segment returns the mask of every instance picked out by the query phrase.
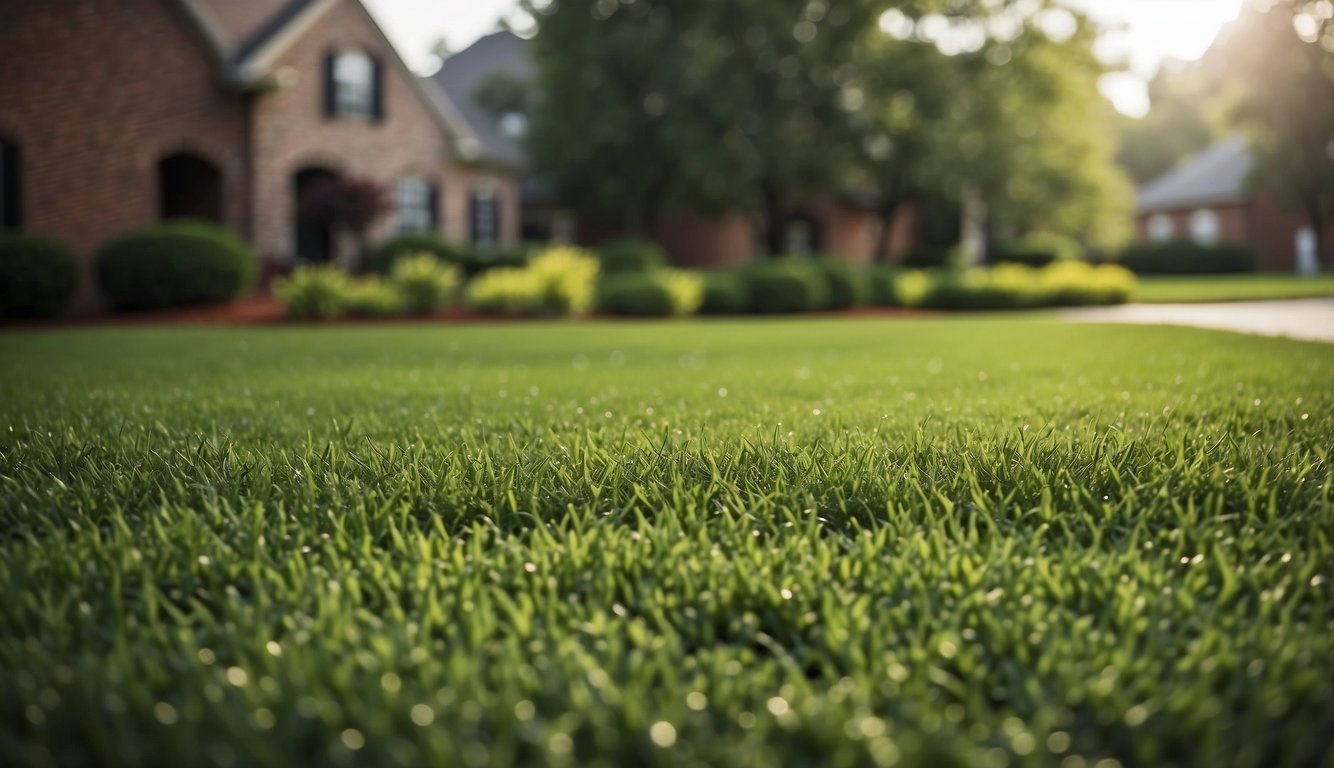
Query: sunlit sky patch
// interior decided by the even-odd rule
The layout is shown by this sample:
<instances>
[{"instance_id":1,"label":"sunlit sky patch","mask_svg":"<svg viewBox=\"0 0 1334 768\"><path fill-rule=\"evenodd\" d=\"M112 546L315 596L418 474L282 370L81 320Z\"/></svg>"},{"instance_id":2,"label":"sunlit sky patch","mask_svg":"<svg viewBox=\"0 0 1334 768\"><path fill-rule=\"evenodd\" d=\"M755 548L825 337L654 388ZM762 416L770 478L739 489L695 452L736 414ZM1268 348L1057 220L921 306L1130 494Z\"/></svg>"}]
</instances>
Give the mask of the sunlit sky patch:
<instances>
[{"instance_id":1,"label":"sunlit sky patch","mask_svg":"<svg viewBox=\"0 0 1334 768\"><path fill-rule=\"evenodd\" d=\"M1192 61L1202 55L1224 24L1236 18L1244 0L1063 0L1070 5L1086 11L1110 27L1099 46L1099 52L1107 61L1125 61L1129 71L1105 76L1100 89L1123 114L1141 115L1149 108L1145 84L1165 57ZM430 48L442 37L452 50L460 50L496 28L497 20L507 18L522 25L524 18L515 0L365 0L367 6L405 57L416 70L427 72L437 65Z\"/></svg>"}]
</instances>

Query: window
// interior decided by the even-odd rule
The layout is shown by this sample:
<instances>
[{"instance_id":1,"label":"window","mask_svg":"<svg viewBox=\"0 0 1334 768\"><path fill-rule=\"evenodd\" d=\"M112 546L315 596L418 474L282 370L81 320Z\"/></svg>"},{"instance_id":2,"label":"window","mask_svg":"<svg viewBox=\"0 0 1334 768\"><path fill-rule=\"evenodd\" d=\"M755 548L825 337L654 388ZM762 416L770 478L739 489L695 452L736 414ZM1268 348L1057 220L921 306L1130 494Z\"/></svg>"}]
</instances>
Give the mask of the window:
<instances>
[{"instance_id":1,"label":"window","mask_svg":"<svg viewBox=\"0 0 1334 768\"><path fill-rule=\"evenodd\" d=\"M1204 245L1212 245L1218 242L1220 231L1219 218L1215 211L1208 209L1196 210L1191 216L1190 223L1191 238L1197 243Z\"/></svg>"},{"instance_id":2,"label":"window","mask_svg":"<svg viewBox=\"0 0 1334 768\"><path fill-rule=\"evenodd\" d=\"M1147 226L1147 236L1150 241L1157 242L1169 240L1173 238L1175 233L1173 222L1170 216L1166 214L1155 214L1148 219Z\"/></svg>"},{"instance_id":3,"label":"window","mask_svg":"<svg viewBox=\"0 0 1334 768\"><path fill-rule=\"evenodd\" d=\"M473 190L470 203L471 213L471 240L474 245L490 246L498 244L500 239L500 217L498 193L495 181L483 180Z\"/></svg>"},{"instance_id":4,"label":"window","mask_svg":"<svg viewBox=\"0 0 1334 768\"><path fill-rule=\"evenodd\" d=\"M0 229L18 229L21 224L20 195L20 162L18 146L13 143L0 139Z\"/></svg>"},{"instance_id":5,"label":"window","mask_svg":"<svg viewBox=\"0 0 1334 768\"><path fill-rule=\"evenodd\" d=\"M787 223L784 234L784 253L788 255L810 255L814 250L812 226L809 222L801 219L793 219Z\"/></svg>"},{"instance_id":6,"label":"window","mask_svg":"<svg viewBox=\"0 0 1334 768\"><path fill-rule=\"evenodd\" d=\"M179 218L203 219L217 223L222 223L222 175L218 168L203 158L187 153L181 153L161 159L158 166L159 212L162 219Z\"/></svg>"},{"instance_id":7,"label":"window","mask_svg":"<svg viewBox=\"0 0 1334 768\"><path fill-rule=\"evenodd\" d=\"M395 190L395 200L397 208L396 229L397 234L406 234L424 232L434 232L436 228L437 193L435 187L426 179L419 177L404 177L397 182Z\"/></svg>"},{"instance_id":8,"label":"window","mask_svg":"<svg viewBox=\"0 0 1334 768\"><path fill-rule=\"evenodd\" d=\"M377 119L381 117L381 102L379 68L377 62L362 51L345 51L329 56L328 95L328 113L334 116L350 116Z\"/></svg>"}]
</instances>

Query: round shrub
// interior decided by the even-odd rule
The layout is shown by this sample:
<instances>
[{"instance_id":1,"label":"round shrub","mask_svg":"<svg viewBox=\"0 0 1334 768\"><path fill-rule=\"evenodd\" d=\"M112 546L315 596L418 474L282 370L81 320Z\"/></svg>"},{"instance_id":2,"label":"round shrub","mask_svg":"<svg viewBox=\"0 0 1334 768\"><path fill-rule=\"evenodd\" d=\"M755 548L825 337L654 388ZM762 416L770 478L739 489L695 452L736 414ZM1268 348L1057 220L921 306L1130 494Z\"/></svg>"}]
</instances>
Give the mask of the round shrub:
<instances>
[{"instance_id":1,"label":"round shrub","mask_svg":"<svg viewBox=\"0 0 1334 768\"><path fill-rule=\"evenodd\" d=\"M1077 241L1064 236L1048 233L1038 233L1022 238L998 243L993 246L988 259L995 264L1018 264L1030 267L1041 268L1058 262L1079 260L1083 254L1083 250Z\"/></svg>"},{"instance_id":2,"label":"round shrub","mask_svg":"<svg viewBox=\"0 0 1334 768\"><path fill-rule=\"evenodd\" d=\"M122 310L147 310L221 302L237 298L251 286L257 273L257 261L247 245L232 232L207 222L178 221L160 225L121 236L104 245L94 257L98 283L115 309Z\"/></svg>"},{"instance_id":3,"label":"round shrub","mask_svg":"<svg viewBox=\"0 0 1334 768\"><path fill-rule=\"evenodd\" d=\"M1251 272L1256 270L1259 260L1257 251L1249 245L1238 243L1223 243L1206 246L1185 239L1135 245L1122 252L1119 264L1137 274L1218 274Z\"/></svg>"},{"instance_id":4,"label":"round shrub","mask_svg":"<svg viewBox=\"0 0 1334 768\"><path fill-rule=\"evenodd\" d=\"M598 292L598 310L606 314L636 316L669 316L673 314L672 297L665 284L650 274L629 272L612 275L600 281Z\"/></svg>"},{"instance_id":5,"label":"round shrub","mask_svg":"<svg viewBox=\"0 0 1334 768\"><path fill-rule=\"evenodd\" d=\"M790 259L758 263L747 269L744 273L750 291L752 311L763 314L799 313L824 309L829 303L828 287L822 273L806 261Z\"/></svg>"},{"instance_id":6,"label":"round shrub","mask_svg":"<svg viewBox=\"0 0 1334 768\"><path fill-rule=\"evenodd\" d=\"M395 264L391 272L390 282L398 293L405 311L415 314L430 314L447 308L453 304L460 281L458 267L444 264L427 252L399 259Z\"/></svg>"},{"instance_id":7,"label":"round shrub","mask_svg":"<svg viewBox=\"0 0 1334 768\"><path fill-rule=\"evenodd\" d=\"M522 316L540 314L544 287L542 279L530 270L522 268L504 267L491 270L468 283L465 295L466 303L469 309L480 314Z\"/></svg>"},{"instance_id":8,"label":"round shrub","mask_svg":"<svg viewBox=\"0 0 1334 768\"><path fill-rule=\"evenodd\" d=\"M655 243L637 238L624 238L602 246L598 251L602 274L614 274L640 272L645 272L665 266L667 262L665 253L662 248Z\"/></svg>"},{"instance_id":9,"label":"round shrub","mask_svg":"<svg viewBox=\"0 0 1334 768\"><path fill-rule=\"evenodd\" d=\"M77 286L80 273L80 264L72 252L60 242L47 238L17 233L0 233L0 316L11 317L52 316L60 313L68 304Z\"/></svg>"},{"instance_id":10,"label":"round shrub","mask_svg":"<svg viewBox=\"0 0 1334 768\"><path fill-rule=\"evenodd\" d=\"M869 284L863 271L830 255L821 255L811 260L810 264L821 274L826 284L828 299L824 308L834 310L846 309L867 304L869 299Z\"/></svg>"},{"instance_id":11,"label":"round shrub","mask_svg":"<svg viewBox=\"0 0 1334 768\"><path fill-rule=\"evenodd\" d=\"M342 293L342 302L347 314L356 317L389 317L401 314L405 311L404 297L396 286L384 278L377 276L366 276L348 282Z\"/></svg>"},{"instance_id":12,"label":"round shrub","mask_svg":"<svg viewBox=\"0 0 1334 768\"><path fill-rule=\"evenodd\" d=\"M867 290L867 297L870 305L877 307L893 307L902 306L896 288L898 270L890 267L879 266L868 270L866 274Z\"/></svg>"},{"instance_id":13,"label":"round shrub","mask_svg":"<svg viewBox=\"0 0 1334 768\"><path fill-rule=\"evenodd\" d=\"M379 244L367 255L364 265L366 271L381 274L389 274L400 259L425 253L430 254L443 262L469 269L475 258L471 248L449 243L434 234L426 233L414 233L396 236Z\"/></svg>"},{"instance_id":14,"label":"round shrub","mask_svg":"<svg viewBox=\"0 0 1334 768\"><path fill-rule=\"evenodd\" d=\"M703 293L701 306L699 311L704 314L723 315L743 314L751 311L749 286L743 275L735 272L719 272L703 276Z\"/></svg>"},{"instance_id":15,"label":"round shrub","mask_svg":"<svg viewBox=\"0 0 1334 768\"><path fill-rule=\"evenodd\" d=\"M350 278L339 267L326 265L320 266L311 265L297 267L290 276L276 280L273 287L274 294L284 306L289 317L295 319L333 319L343 316L348 311L349 294L354 292ZM355 301L362 297L353 297Z\"/></svg>"}]
</instances>

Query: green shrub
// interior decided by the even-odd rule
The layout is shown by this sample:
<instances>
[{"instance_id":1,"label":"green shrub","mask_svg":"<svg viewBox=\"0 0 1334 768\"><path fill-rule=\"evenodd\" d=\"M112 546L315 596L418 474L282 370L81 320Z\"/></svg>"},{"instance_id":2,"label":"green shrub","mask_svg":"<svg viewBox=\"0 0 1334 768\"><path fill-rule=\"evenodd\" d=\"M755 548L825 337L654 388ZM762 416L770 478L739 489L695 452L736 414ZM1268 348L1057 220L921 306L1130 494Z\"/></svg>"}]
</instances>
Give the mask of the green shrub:
<instances>
[{"instance_id":1,"label":"green shrub","mask_svg":"<svg viewBox=\"0 0 1334 768\"><path fill-rule=\"evenodd\" d=\"M1119 259L1119 264L1137 274L1215 274L1251 272L1256 270L1259 260L1257 251L1249 245L1237 243L1224 243L1213 245L1201 245L1188 240L1172 240L1163 242L1135 245L1123 251Z\"/></svg>"},{"instance_id":2,"label":"green shrub","mask_svg":"<svg viewBox=\"0 0 1334 768\"><path fill-rule=\"evenodd\" d=\"M924 299L924 305L932 308L977 310L1012 309L1037 307L1046 303L1045 292L1034 269L1016 265L1003 265L989 269L976 268L962 271L940 273Z\"/></svg>"},{"instance_id":3,"label":"green shrub","mask_svg":"<svg viewBox=\"0 0 1334 768\"><path fill-rule=\"evenodd\" d=\"M482 314L494 315L525 316L539 314L543 295L543 283L537 275L524 268L503 267L490 270L469 282L465 292L465 301L470 310Z\"/></svg>"},{"instance_id":4,"label":"green shrub","mask_svg":"<svg viewBox=\"0 0 1334 768\"><path fill-rule=\"evenodd\" d=\"M403 296L394 284L381 277L369 276L350 280L343 289L342 299L347 315L359 317L386 317L400 315L406 310Z\"/></svg>"},{"instance_id":5,"label":"green shrub","mask_svg":"<svg viewBox=\"0 0 1334 768\"><path fill-rule=\"evenodd\" d=\"M391 273L390 281L400 296L404 311L415 314L430 314L447 308L453 304L460 281L458 266L443 264L428 252L402 257L395 263Z\"/></svg>"},{"instance_id":6,"label":"green shrub","mask_svg":"<svg viewBox=\"0 0 1334 768\"><path fill-rule=\"evenodd\" d=\"M77 286L80 274L80 262L65 245L52 239L19 233L0 232L0 316L13 317L58 315L67 306Z\"/></svg>"},{"instance_id":7,"label":"green shrub","mask_svg":"<svg viewBox=\"0 0 1334 768\"><path fill-rule=\"evenodd\" d=\"M867 300L871 306L880 307L894 307L901 306L896 289L897 278L900 270L885 266L876 266L867 270L865 274Z\"/></svg>"},{"instance_id":8,"label":"green shrub","mask_svg":"<svg viewBox=\"0 0 1334 768\"><path fill-rule=\"evenodd\" d=\"M703 281L698 276L682 270L657 269L649 272L624 272L604 277L599 284L598 297L598 310L607 314L638 316L653 316L690 315L698 311L703 300L704 288Z\"/></svg>"},{"instance_id":9,"label":"green shrub","mask_svg":"<svg viewBox=\"0 0 1334 768\"><path fill-rule=\"evenodd\" d=\"M348 297L351 280L340 268L330 265L297 267L289 277L276 280L273 289L274 294L284 306L289 317L295 319L331 319L343 316L348 311Z\"/></svg>"},{"instance_id":10,"label":"green shrub","mask_svg":"<svg viewBox=\"0 0 1334 768\"><path fill-rule=\"evenodd\" d=\"M824 275L808 261L803 259L782 259L755 263L743 272L749 288L752 311L763 314L796 313L821 310L827 307L829 302L829 290Z\"/></svg>"},{"instance_id":11,"label":"green shrub","mask_svg":"<svg viewBox=\"0 0 1334 768\"><path fill-rule=\"evenodd\" d=\"M605 275L617 274L629 272L645 272L664 267L667 263L665 252L659 245L650 241L636 238L625 238L602 246L598 251L601 271Z\"/></svg>"},{"instance_id":12,"label":"green shrub","mask_svg":"<svg viewBox=\"0 0 1334 768\"><path fill-rule=\"evenodd\" d=\"M428 233L415 233L396 236L376 246L367 256L364 265L367 272L388 275L400 259L425 253L430 254L442 262L462 267L466 269L471 265L475 258L473 250L466 246L448 243L436 235Z\"/></svg>"},{"instance_id":13,"label":"green shrub","mask_svg":"<svg viewBox=\"0 0 1334 768\"><path fill-rule=\"evenodd\" d=\"M810 264L820 273L825 281L828 298L824 309L839 310L869 304L869 284L865 271L840 260L834 255L819 255L810 260Z\"/></svg>"},{"instance_id":14,"label":"green shrub","mask_svg":"<svg viewBox=\"0 0 1334 768\"><path fill-rule=\"evenodd\" d=\"M1111 265L1094 266L1078 261L1056 263L1041 270L1039 277L1049 303L1056 306L1102 305L1123 303L1129 300L1135 289L1136 281L1134 274L1122 267Z\"/></svg>"},{"instance_id":15,"label":"green shrub","mask_svg":"<svg viewBox=\"0 0 1334 768\"><path fill-rule=\"evenodd\" d=\"M734 271L710 273L703 276L703 292L700 310L701 314L724 315L744 314L751 311L751 302L749 285L743 275Z\"/></svg>"},{"instance_id":16,"label":"green shrub","mask_svg":"<svg viewBox=\"0 0 1334 768\"><path fill-rule=\"evenodd\" d=\"M100 249L94 259L98 283L114 308L121 310L148 310L228 301L239 297L249 289L257 275L257 261L247 245L232 232L207 222L175 221L134 232L115 238Z\"/></svg>"},{"instance_id":17,"label":"green shrub","mask_svg":"<svg viewBox=\"0 0 1334 768\"><path fill-rule=\"evenodd\" d=\"M1037 233L1019 239L993 244L988 260L995 264L1017 264L1037 268L1044 267L1057 262L1077 260L1083 257L1083 250L1077 241L1067 237L1050 233Z\"/></svg>"},{"instance_id":18,"label":"green shrub","mask_svg":"<svg viewBox=\"0 0 1334 768\"><path fill-rule=\"evenodd\" d=\"M469 278L494 269L505 268L521 268L527 266L535 255L547 250L547 246L534 244L520 244L509 246L488 246L471 248L465 261L462 265Z\"/></svg>"}]
</instances>

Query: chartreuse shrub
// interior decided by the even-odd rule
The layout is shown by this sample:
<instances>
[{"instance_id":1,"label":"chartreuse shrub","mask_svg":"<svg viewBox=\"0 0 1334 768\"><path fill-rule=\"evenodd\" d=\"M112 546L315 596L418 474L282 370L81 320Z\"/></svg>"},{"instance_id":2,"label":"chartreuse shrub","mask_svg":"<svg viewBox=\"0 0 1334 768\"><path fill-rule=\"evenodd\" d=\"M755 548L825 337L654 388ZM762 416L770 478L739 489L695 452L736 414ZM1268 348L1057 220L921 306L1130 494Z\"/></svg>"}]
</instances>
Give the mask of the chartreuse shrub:
<instances>
[{"instance_id":1,"label":"chartreuse shrub","mask_svg":"<svg viewBox=\"0 0 1334 768\"><path fill-rule=\"evenodd\" d=\"M827 280L821 270L806 259L784 258L757 262L745 268L741 273L746 281L749 290L751 311L762 314L800 313L825 309L829 303L830 294Z\"/></svg>"},{"instance_id":2,"label":"chartreuse shrub","mask_svg":"<svg viewBox=\"0 0 1334 768\"><path fill-rule=\"evenodd\" d=\"M1079 260L1083 257L1083 249L1077 240L1054 233L1035 233L1024 237L994 244L989 251L989 260L996 264L1018 264L1036 268L1040 268L1059 262Z\"/></svg>"},{"instance_id":3,"label":"chartreuse shrub","mask_svg":"<svg viewBox=\"0 0 1334 768\"><path fill-rule=\"evenodd\" d=\"M460 282L460 269L456 266L444 264L429 254L419 254L399 259L393 266L390 277L390 283L399 295L403 309L410 314L430 314L450 307L454 302Z\"/></svg>"},{"instance_id":4,"label":"chartreuse shrub","mask_svg":"<svg viewBox=\"0 0 1334 768\"><path fill-rule=\"evenodd\" d=\"M604 275L652 271L666 266L667 262L666 255L661 246L653 242L637 238L624 238L604 245L597 249L601 272Z\"/></svg>"},{"instance_id":5,"label":"chartreuse shrub","mask_svg":"<svg viewBox=\"0 0 1334 768\"><path fill-rule=\"evenodd\" d=\"M15 232L0 232L0 317L55 316L66 308L78 284L81 270L79 262L69 247L53 239Z\"/></svg>"},{"instance_id":6,"label":"chartreuse shrub","mask_svg":"<svg viewBox=\"0 0 1334 768\"><path fill-rule=\"evenodd\" d=\"M283 305L289 318L302 320L319 319L333 319L341 317L347 313L349 295L352 291L353 281L341 268L333 265L303 265L296 268L289 276L277 279L273 286L273 293Z\"/></svg>"},{"instance_id":7,"label":"chartreuse shrub","mask_svg":"<svg viewBox=\"0 0 1334 768\"><path fill-rule=\"evenodd\" d=\"M1323 766L1334 747L1334 346L1191 329L1064 324L1049 318L952 319L629 324L44 330L0 333L0 764L8 766L830 766L950 767Z\"/></svg>"},{"instance_id":8,"label":"chartreuse shrub","mask_svg":"<svg viewBox=\"0 0 1334 768\"><path fill-rule=\"evenodd\" d=\"M751 307L750 285L739 272L733 271L707 273L703 275L703 294L699 313L713 315L734 315L748 313Z\"/></svg>"},{"instance_id":9,"label":"chartreuse shrub","mask_svg":"<svg viewBox=\"0 0 1334 768\"><path fill-rule=\"evenodd\" d=\"M1148 275L1167 274L1216 274L1254 272L1259 264L1259 253L1251 246L1239 243L1200 244L1187 239L1179 239L1155 243L1147 243L1131 246L1123 251L1119 259L1120 265L1138 274Z\"/></svg>"},{"instance_id":10,"label":"chartreuse shrub","mask_svg":"<svg viewBox=\"0 0 1334 768\"><path fill-rule=\"evenodd\" d=\"M603 277L598 286L598 310L604 314L639 316L681 316L693 314L699 310L704 297L704 284L700 276L681 270L661 268L645 272L623 272Z\"/></svg>"},{"instance_id":11,"label":"chartreuse shrub","mask_svg":"<svg viewBox=\"0 0 1334 768\"><path fill-rule=\"evenodd\" d=\"M1129 300L1135 289L1135 276L1123 268L1112 265L1094 266L1078 261L1057 262L1039 270L1015 264L1004 264L991 268L938 273L929 278L930 283L919 305L941 309L1017 309L1053 306L1072 306L1122 303Z\"/></svg>"},{"instance_id":12,"label":"chartreuse shrub","mask_svg":"<svg viewBox=\"0 0 1334 768\"><path fill-rule=\"evenodd\" d=\"M383 277L375 276L368 276L349 280L343 289L342 300L346 314L355 317L390 317L404 314L407 305L404 294L396 285Z\"/></svg>"},{"instance_id":13,"label":"chartreuse shrub","mask_svg":"<svg viewBox=\"0 0 1334 768\"><path fill-rule=\"evenodd\" d=\"M229 301L243 295L251 286L257 274L257 262L249 247L235 233L211 223L195 221L172 221L117 237L104 245L95 255L94 264L99 285L113 307L119 310L149 310Z\"/></svg>"},{"instance_id":14,"label":"chartreuse shrub","mask_svg":"<svg viewBox=\"0 0 1334 768\"><path fill-rule=\"evenodd\" d=\"M1133 273L1121 266L1109 264L1093 266L1081 261L1065 261L1056 263L1041 270L1039 277L1047 302L1055 306L1101 305L1126 303L1134 293L1136 288L1136 279Z\"/></svg>"},{"instance_id":15,"label":"chartreuse shrub","mask_svg":"<svg viewBox=\"0 0 1334 768\"><path fill-rule=\"evenodd\" d=\"M595 302L599 269L596 257L581 249L570 247L550 248L536 256L524 268L500 268L488 271L473 279L467 287L465 299L470 309L485 314L550 316L582 315L592 310Z\"/></svg>"}]
</instances>

